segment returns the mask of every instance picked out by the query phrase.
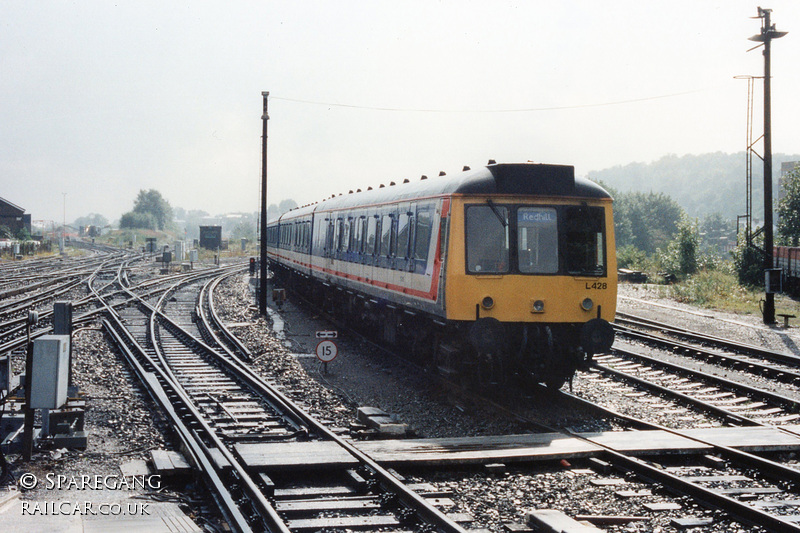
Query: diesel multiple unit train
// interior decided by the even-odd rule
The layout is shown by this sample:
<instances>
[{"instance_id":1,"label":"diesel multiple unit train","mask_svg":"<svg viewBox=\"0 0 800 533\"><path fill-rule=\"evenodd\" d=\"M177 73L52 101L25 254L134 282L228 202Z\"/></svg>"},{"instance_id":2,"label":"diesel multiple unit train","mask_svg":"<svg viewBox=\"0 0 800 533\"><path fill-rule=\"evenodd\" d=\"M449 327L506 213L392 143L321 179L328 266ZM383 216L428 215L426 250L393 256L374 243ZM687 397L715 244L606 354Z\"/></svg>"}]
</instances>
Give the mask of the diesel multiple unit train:
<instances>
[{"instance_id":1,"label":"diesel multiple unit train","mask_svg":"<svg viewBox=\"0 0 800 533\"><path fill-rule=\"evenodd\" d=\"M512 376L522 376L558 388L594 355L609 349L615 336L610 324L616 311L616 265L611 196L597 184L574 176L574 167L531 163L495 164L492 160L487 167L410 182L342 195L288 212L267 224L267 258L277 284L298 292L327 311L367 332L376 333L382 341L410 351L432 366L484 384L500 383Z\"/></svg>"}]
</instances>

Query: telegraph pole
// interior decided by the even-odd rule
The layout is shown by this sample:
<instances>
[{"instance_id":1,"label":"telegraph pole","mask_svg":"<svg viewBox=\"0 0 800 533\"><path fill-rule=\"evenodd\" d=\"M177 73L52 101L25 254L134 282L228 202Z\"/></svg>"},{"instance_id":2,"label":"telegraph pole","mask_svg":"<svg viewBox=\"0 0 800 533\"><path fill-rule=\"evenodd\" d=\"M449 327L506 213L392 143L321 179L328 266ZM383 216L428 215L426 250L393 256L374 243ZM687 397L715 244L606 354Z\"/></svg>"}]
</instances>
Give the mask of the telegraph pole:
<instances>
[{"instance_id":1,"label":"telegraph pole","mask_svg":"<svg viewBox=\"0 0 800 533\"><path fill-rule=\"evenodd\" d=\"M764 69L764 150L763 164L764 202L764 240L765 300L763 312L763 323L770 324L775 324L775 314L774 293L770 284L772 274L774 246L773 231L772 161L771 130L771 75L770 64L771 40L785 36L787 32L778 32L770 21L771 9L764 9L758 6L758 18L762 19L761 33L749 38L749 40L763 43Z\"/></svg>"},{"instance_id":2,"label":"telegraph pole","mask_svg":"<svg viewBox=\"0 0 800 533\"><path fill-rule=\"evenodd\" d=\"M263 102L262 127L262 168L261 191L260 235L260 261L258 302L260 315L266 315L267 311L267 198L267 134L268 130L267 126L269 118L268 113L268 100L269 92L262 92Z\"/></svg>"}]
</instances>

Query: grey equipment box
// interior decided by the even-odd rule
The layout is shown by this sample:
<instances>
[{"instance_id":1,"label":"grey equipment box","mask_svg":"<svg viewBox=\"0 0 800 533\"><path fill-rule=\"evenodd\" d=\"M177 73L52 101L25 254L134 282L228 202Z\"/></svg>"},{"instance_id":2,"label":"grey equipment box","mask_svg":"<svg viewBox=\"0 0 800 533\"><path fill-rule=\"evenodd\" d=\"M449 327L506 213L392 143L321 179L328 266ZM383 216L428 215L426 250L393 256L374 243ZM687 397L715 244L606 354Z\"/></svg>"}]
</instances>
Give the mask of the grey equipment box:
<instances>
[{"instance_id":1,"label":"grey equipment box","mask_svg":"<svg viewBox=\"0 0 800 533\"><path fill-rule=\"evenodd\" d=\"M34 341L31 381L30 408L39 409L56 409L65 404L67 399L69 352L70 339L68 335L45 335Z\"/></svg>"}]
</instances>

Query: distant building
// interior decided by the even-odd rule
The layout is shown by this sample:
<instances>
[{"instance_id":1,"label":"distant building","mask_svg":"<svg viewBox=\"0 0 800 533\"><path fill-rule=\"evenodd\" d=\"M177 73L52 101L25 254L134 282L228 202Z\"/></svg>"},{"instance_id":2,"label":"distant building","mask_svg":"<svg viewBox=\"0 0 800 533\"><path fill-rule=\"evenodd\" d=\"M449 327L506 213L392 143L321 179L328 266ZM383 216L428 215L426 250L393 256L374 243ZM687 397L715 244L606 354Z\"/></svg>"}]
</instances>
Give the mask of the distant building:
<instances>
[{"instance_id":1,"label":"distant building","mask_svg":"<svg viewBox=\"0 0 800 533\"><path fill-rule=\"evenodd\" d=\"M26 214L24 209L0 197L0 226L7 226L13 235L15 235L24 228L30 235L31 231L31 214Z\"/></svg>"}]
</instances>

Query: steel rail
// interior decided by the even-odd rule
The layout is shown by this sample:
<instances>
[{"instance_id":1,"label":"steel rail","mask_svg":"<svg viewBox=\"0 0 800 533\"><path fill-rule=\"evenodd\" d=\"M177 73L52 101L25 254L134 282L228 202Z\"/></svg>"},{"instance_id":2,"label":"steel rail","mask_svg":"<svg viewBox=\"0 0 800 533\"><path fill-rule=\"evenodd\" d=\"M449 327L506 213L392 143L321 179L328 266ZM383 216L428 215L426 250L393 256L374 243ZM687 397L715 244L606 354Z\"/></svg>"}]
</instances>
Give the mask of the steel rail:
<instances>
[{"instance_id":1,"label":"steel rail","mask_svg":"<svg viewBox=\"0 0 800 533\"><path fill-rule=\"evenodd\" d=\"M688 495L758 526L762 526L777 532L800 532L800 525L788 521L765 512L739 501L668 473L637 458L627 456L592 438L583 436L571 430L565 430L568 434L602 448L612 461L621 464L645 478L662 484L669 490ZM723 457L755 469L775 482L800 484L800 471L753 454L711 442L671 428L639 419L600 405L565 391L558 392L571 401L576 402L639 426L672 434L698 443L710 448Z\"/></svg>"},{"instance_id":2,"label":"steel rail","mask_svg":"<svg viewBox=\"0 0 800 533\"><path fill-rule=\"evenodd\" d=\"M239 532L252 532L248 521L240 511L236 502L217 472L208 454L208 449L200 445L200 440L188 428L176 411L162 384L156 377L156 373L160 372L160 368L154 368L154 372L146 370L130 346L134 347L141 357L146 357L146 351L135 341L114 312L108 311L117 326L112 325L107 319L103 320L103 325L112 337L152 398L167 416L186 450L188 450L194 463L198 466L201 474L211 488L211 492L227 522ZM168 380L162 374L160 377L170 385ZM121 336L126 334L127 340Z\"/></svg>"},{"instance_id":3,"label":"steel rail","mask_svg":"<svg viewBox=\"0 0 800 533\"><path fill-rule=\"evenodd\" d=\"M219 317L214 304L214 299L213 295L215 290L222 281L236 273L232 273L228 276L214 279L205 285L201 291L200 298L200 303L198 306L198 314L205 323L210 322L221 331L225 341L231 344L235 351L241 354L243 362L248 362L252 361L252 355L249 349L233 334ZM209 327L208 331L218 345L224 346L224 343ZM209 311L207 320L204 306L201 304L207 291L208 295L206 299Z\"/></svg>"},{"instance_id":4,"label":"steel rail","mask_svg":"<svg viewBox=\"0 0 800 533\"><path fill-rule=\"evenodd\" d=\"M331 441L335 442L356 459L368 467L380 480L385 489L395 493L403 503L433 525L441 532L455 532L464 533L464 529L443 513L431 505L421 496L409 488L380 464L309 415L285 395L266 382L248 366L230 358L219 359L264 394L268 394L282 405L293 412L315 433Z\"/></svg>"},{"instance_id":5,"label":"steel rail","mask_svg":"<svg viewBox=\"0 0 800 533\"><path fill-rule=\"evenodd\" d=\"M273 533L291 533L274 508L238 459L229 451L216 432L197 409L190 397L170 368L160 347L160 343L157 338L156 319L166 322L173 329L177 330L190 339L195 338L165 314L162 309L168 291L159 300L155 307L143 301L139 302L149 309L150 339L160 364L159 372L175 392L196 423L201 427L204 433L235 471L239 480L243 484L250 500L257 506L262 518ZM212 348L202 343L203 347L213 352ZM199 339L194 341L200 343Z\"/></svg>"},{"instance_id":6,"label":"steel rail","mask_svg":"<svg viewBox=\"0 0 800 533\"><path fill-rule=\"evenodd\" d=\"M771 350L755 345L743 343L717 336L707 334L635 316L622 313L616 313L620 321L657 329L669 333L701 342L706 342L730 349L738 353L755 354L769 360L786 364L791 366L800 367L800 357L793 354ZM656 342L667 342L694 350L703 349L667 340L663 338L647 336ZM630 334L634 331L629 328L621 327L615 324L615 328L619 328L620 333ZM639 332L634 332L643 335Z\"/></svg>"},{"instance_id":7,"label":"steel rail","mask_svg":"<svg viewBox=\"0 0 800 533\"><path fill-rule=\"evenodd\" d=\"M195 463L199 468L222 512L228 523L238 531L245 532L252 531L249 520L242 514L238 504L217 471L208 447L204 445L195 431L190 431L176 411L164 390L164 384L170 389L174 397L178 399L185 413L191 417L194 422L202 427L207 436L213 440L217 436L210 429L164 361L162 356L161 364L156 364L146 350L134 338L122 322L117 312L98 295L107 312L114 320L121 333L114 334L115 339L142 382L173 423L182 442L190 450ZM241 476L243 472L245 478L250 479L235 459L220 441L214 444ZM137 299L148 311L145 315L149 319L161 312L141 299ZM153 371L147 371L138 359L143 358L152 367ZM260 503L270 505L250 480L257 493L261 494ZM139 357L129 349L124 346L133 346ZM153 337L154 349L159 344ZM138 298L131 290L131 297ZM110 323L106 320L103 325L108 324L111 330ZM259 504L259 498L255 497L254 501ZM127 342L120 336L124 334ZM154 335L152 328L150 334Z\"/></svg>"},{"instance_id":8,"label":"steel rail","mask_svg":"<svg viewBox=\"0 0 800 533\"><path fill-rule=\"evenodd\" d=\"M628 357L633 358L654 366L658 366L668 369L673 372L695 376L717 386L723 387L733 391L746 391L746 394L760 398L781 406L793 412L800 412L800 401L787 396L755 388L729 379L699 371L691 368L658 359L642 354L619 348L615 346L613 350Z\"/></svg>"}]
</instances>

